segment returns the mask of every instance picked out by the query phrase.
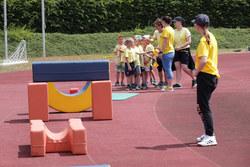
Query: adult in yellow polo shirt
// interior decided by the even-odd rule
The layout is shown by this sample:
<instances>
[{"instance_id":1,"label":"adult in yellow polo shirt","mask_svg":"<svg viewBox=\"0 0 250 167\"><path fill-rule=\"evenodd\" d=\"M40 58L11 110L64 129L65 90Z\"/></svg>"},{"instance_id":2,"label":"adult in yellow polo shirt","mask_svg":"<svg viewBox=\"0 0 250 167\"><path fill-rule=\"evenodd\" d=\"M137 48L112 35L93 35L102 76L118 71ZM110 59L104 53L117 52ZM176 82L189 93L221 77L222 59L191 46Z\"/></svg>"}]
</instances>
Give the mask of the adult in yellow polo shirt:
<instances>
[{"instance_id":1,"label":"adult in yellow polo shirt","mask_svg":"<svg viewBox=\"0 0 250 167\"><path fill-rule=\"evenodd\" d=\"M172 22L172 18L168 16L163 16L161 19L162 24L164 29L161 35L160 45L159 43L160 48L159 57L163 58L162 59L162 63L166 73L167 77L167 83L168 83L167 87L164 88L160 91L173 91L172 82L173 79L172 64L174 56L174 31L172 27L170 26Z\"/></svg>"},{"instance_id":2,"label":"adult in yellow polo shirt","mask_svg":"<svg viewBox=\"0 0 250 167\"><path fill-rule=\"evenodd\" d=\"M202 119L203 125L204 123L205 132L202 136L197 138L198 145L203 146L208 146L217 145L216 139L214 135L214 128L213 119L211 111L209 104L210 99L213 92L216 88L218 83L219 73L217 68L218 62L218 49L217 42L213 34L207 30L210 22L208 15L203 14L199 14L196 19L192 21L194 23L197 30L201 35L202 37L199 44L197 49L196 62L196 68L195 77L197 77L197 110Z\"/></svg>"}]
</instances>

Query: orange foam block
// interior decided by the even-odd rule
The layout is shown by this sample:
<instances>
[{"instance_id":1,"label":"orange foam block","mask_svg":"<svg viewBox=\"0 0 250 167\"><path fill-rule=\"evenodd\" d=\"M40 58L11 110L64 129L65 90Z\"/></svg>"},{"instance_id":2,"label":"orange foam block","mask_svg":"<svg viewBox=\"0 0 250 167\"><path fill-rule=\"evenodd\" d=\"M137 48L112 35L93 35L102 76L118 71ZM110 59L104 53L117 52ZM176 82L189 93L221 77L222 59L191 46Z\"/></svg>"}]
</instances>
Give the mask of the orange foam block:
<instances>
[{"instance_id":1,"label":"orange foam block","mask_svg":"<svg viewBox=\"0 0 250 167\"><path fill-rule=\"evenodd\" d=\"M70 94L73 94L79 92L79 89L77 88L71 88L70 90Z\"/></svg>"},{"instance_id":2,"label":"orange foam block","mask_svg":"<svg viewBox=\"0 0 250 167\"><path fill-rule=\"evenodd\" d=\"M63 131L59 133L52 133L46 126L43 122L42 120L32 120L30 121L31 125L30 137L31 149L31 156L45 156L46 152L66 152L70 151L74 154L87 154L87 141L86 130L82 123L80 119L69 119L67 128Z\"/></svg>"},{"instance_id":3,"label":"orange foam block","mask_svg":"<svg viewBox=\"0 0 250 167\"><path fill-rule=\"evenodd\" d=\"M98 120L113 119L113 113L112 94L112 84L110 80L105 80L103 81L93 81L91 82L92 94L92 108L93 118L94 120Z\"/></svg>"},{"instance_id":4,"label":"orange foam block","mask_svg":"<svg viewBox=\"0 0 250 167\"><path fill-rule=\"evenodd\" d=\"M48 121L49 119L49 110L48 91L48 87L47 83L28 83L28 98L29 114L29 118L30 120L35 119L40 119L44 121Z\"/></svg>"}]
</instances>

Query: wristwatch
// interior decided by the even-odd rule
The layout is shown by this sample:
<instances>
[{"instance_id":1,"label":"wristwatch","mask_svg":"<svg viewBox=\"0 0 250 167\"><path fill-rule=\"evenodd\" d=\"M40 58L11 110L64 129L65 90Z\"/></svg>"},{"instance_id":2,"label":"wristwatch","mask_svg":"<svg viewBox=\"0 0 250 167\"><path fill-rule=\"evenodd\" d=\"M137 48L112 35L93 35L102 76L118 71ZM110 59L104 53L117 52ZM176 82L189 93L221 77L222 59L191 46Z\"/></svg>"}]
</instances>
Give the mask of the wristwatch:
<instances>
[{"instance_id":1,"label":"wristwatch","mask_svg":"<svg viewBox=\"0 0 250 167\"><path fill-rule=\"evenodd\" d=\"M162 54L164 52L160 51L159 53Z\"/></svg>"}]
</instances>

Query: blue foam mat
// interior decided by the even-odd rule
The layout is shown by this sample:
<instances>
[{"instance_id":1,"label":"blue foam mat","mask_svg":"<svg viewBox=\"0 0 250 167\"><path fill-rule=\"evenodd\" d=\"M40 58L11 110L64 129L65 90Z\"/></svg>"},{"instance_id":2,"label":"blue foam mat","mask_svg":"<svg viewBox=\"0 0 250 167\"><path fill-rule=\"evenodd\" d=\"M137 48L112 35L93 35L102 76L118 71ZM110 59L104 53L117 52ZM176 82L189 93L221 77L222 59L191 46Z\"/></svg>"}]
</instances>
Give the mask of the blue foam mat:
<instances>
[{"instance_id":1,"label":"blue foam mat","mask_svg":"<svg viewBox=\"0 0 250 167\"><path fill-rule=\"evenodd\" d=\"M73 166L76 167L110 167L110 165L106 164L108 165L101 165L89 166Z\"/></svg>"}]
</instances>

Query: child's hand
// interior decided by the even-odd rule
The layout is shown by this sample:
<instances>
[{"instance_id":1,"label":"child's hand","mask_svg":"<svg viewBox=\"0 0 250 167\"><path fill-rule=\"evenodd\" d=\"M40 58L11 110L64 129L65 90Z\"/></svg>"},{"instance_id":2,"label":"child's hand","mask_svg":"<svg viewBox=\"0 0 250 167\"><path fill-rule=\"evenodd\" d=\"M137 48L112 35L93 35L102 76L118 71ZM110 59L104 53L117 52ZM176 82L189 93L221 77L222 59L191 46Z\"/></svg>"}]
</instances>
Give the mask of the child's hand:
<instances>
[{"instance_id":1,"label":"child's hand","mask_svg":"<svg viewBox=\"0 0 250 167\"><path fill-rule=\"evenodd\" d=\"M179 46L174 49L177 51L181 50L182 46Z\"/></svg>"},{"instance_id":2,"label":"child's hand","mask_svg":"<svg viewBox=\"0 0 250 167\"><path fill-rule=\"evenodd\" d=\"M124 53L124 50L123 49L119 49L119 52Z\"/></svg>"},{"instance_id":3,"label":"child's hand","mask_svg":"<svg viewBox=\"0 0 250 167\"><path fill-rule=\"evenodd\" d=\"M158 56L162 61L162 54L160 53L159 52Z\"/></svg>"}]
</instances>

